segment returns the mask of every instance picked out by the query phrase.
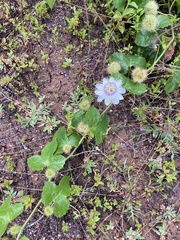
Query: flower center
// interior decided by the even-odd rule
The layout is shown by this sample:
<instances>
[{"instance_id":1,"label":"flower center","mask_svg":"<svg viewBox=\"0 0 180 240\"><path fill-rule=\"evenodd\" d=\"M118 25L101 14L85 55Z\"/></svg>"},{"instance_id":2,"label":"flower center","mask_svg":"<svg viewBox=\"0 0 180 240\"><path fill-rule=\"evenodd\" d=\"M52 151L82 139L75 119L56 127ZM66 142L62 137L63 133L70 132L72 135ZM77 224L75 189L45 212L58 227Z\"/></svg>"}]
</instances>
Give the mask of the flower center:
<instances>
[{"instance_id":1,"label":"flower center","mask_svg":"<svg viewBox=\"0 0 180 240\"><path fill-rule=\"evenodd\" d=\"M110 83L106 83L104 87L104 90L107 95L111 96L115 94L117 89L116 85L114 84L116 83L112 83L108 82Z\"/></svg>"}]
</instances>

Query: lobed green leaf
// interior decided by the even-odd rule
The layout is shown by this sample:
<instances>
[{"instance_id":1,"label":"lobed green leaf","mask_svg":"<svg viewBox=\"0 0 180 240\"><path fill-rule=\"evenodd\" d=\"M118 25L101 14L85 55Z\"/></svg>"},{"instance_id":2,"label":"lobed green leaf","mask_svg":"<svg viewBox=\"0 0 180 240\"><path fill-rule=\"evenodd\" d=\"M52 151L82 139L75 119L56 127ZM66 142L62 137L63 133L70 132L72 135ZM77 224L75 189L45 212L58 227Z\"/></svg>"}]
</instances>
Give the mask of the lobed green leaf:
<instances>
[{"instance_id":1,"label":"lobed green leaf","mask_svg":"<svg viewBox=\"0 0 180 240\"><path fill-rule=\"evenodd\" d=\"M69 182L70 178L68 176L64 176L61 180L58 186L53 182L46 182L43 188L42 195L42 201L45 206L48 206L54 203L54 213L56 217L61 217L64 215L65 215L69 208L70 204L68 199L67 198L70 194L71 189L70 188Z\"/></svg>"},{"instance_id":2,"label":"lobed green leaf","mask_svg":"<svg viewBox=\"0 0 180 240\"><path fill-rule=\"evenodd\" d=\"M96 126L98 122L100 119L100 114L98 110L93 106L94 107L92 107L86 112L84 120L84 123L88 124L91 128L92 127Z\"/></svg>"},{"instance_id":3,"label":"lobed green leaf","mask_svg":"<svg viewBox=\"0 0 180 240\"><path fill-rule=\"evenodd\" d=\"M57 0L46 0L46 1L48 5L51 9L53 8L56 1Z\"/></svg>"},{"instance_id":4,"label":"lobed green leaf","mask_svg":"<svg viewBox=\"0 0 180 240\"><path fill-rule=\"evenodd\" d=\"M11 198L11 196L10 196L6 198L4 202L0 207L0 236L2 236L6 230L7 227L10 222L17 217L23 212L23 204L21 203L10 204Z\"/></svg>"},{"instance_id":5,"label":"lobed green leaf","mask_svg":"<svg viewBox=\"0 0 180 240\"><path fill-rule=\"evenodd\" d=\"M157 25L157 29L164 28L169 26L172 25L173 22L171 18L170 20L170 17L166 15L158 15L157 18L158 20Z\"/></svg>"},{"instance_id":6,"label":"lobed green leaf","mask_svg":"<svg viewBox=\"0 0 180 240\"><path fill-rule=\"evenodd\" d=\"M135 42L135 44L139 46L146 47L150 46L153 41L156 37L156 33L154 32L149 32L144 30L140 30L136 35Z\"/></svg>"},{"instance_id":7,"label":"lobed green leaf","mask_svg":"<svg viewBox=\"0 0 180 240\"><path fill-rule=\"evenodd\" d=\"M146 61L144 57L132 55L130 54L127 55L119 52L116 52L112 54L109 59L110 62L116 61L120 64L122 68L121 71L123 74L127 73L130 67L134 66L138 66L144 68L146 65Z\"/></svg>"},{"instance_id":8,"label":"lobed green leaf","mask_svg":"<svg viewBox=\"0 0 180 240\"><path fill-rule=\"evenodd\" d=\"M116 8L121 12L123 12L125 7L126 1L127 0L120 0L122 1L118 0L113 0L113 4L115 8Z\"/></svg>"}]
</instances>

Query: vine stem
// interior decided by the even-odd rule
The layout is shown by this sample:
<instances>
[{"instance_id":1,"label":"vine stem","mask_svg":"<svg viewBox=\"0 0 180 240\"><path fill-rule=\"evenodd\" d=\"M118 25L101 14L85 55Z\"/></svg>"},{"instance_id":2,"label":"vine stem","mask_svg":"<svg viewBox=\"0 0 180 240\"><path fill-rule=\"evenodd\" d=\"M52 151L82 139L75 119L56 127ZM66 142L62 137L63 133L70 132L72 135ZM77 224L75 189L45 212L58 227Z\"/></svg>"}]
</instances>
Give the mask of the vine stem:
<instances>
[{"instance_id":1,"label":"vine stem","mask_svg":"<svg viewBox=\"0 0 180 240\"><path fill-rule=\"evenodd\" d=\"M22 226L20 230L16 239L17 240L19 240L22 233L25 227L33 215L34 214L41 203L42 201L42 199L40 199L31 213L25 222Z\"/></svg>"},{"instance_id":2,"label":"vine stem","mask_svg":"<svg viewBox=\"0 0 180 240\"><path fill-rule=\"evenodd\" d=\"M32 217L33 215L34 214L41 203L42 201L42 197L38 202L33 210L25 222L22 226L20 230L16 239L17 240L19 240L22 233L25 227ZM86 136L87 135L83 135L79 142L78 146L76 147L66 159L67 160L72 157L75 152L79 146L80 146Z\"/></svg>"},{"instance_id":3,"label":"vine stem","mask_svg":"<svg viewBox=\"0 0 180 240\"><path fill-rule=\"evenodd\" d=\"M160 55L156 60L156 62L155 60L153 64L148 70L148 72L151 73L152 72L154 67L159 61L163 56L165 53L169 48L173 42L175 37L174 32L174 27L172 23L171 27L172 31L172 37L170 41L167 45L166 47ZM170 7L169 14L171 14L171 10L173 5L175 2L175 0L174 0Z\"/></svg>"},{"instance_id":4,"label":"vine stem","mask_svg":"<svg viewBox=\"0 0 180 240\"><path fill-rule=\"evenodd\" d=\"M103 116L110 107L111 107L112 103L110 103L102 113L101 116Z\"/></svg>"},{"instance_id":5,"label":"vine stem","mask_svg":"<svg viewBox=\"0 0 180 240\"><path fill-rule=\"evenodd\" d=\"M160 55L156 60L156 62L155 60L153 64L148 70L148 72L151 73L153 71L154 67L159 61L163 56L165 53L169 48L173 42L174 40L174 30L172 26L172 37L170 41L167 45L166 47Z\"/></svg>"},{"instance_id":6,"label":"vine stem","mask_svg":"<svg viewBox=\"0 0 180 240\"><path fill-rule=\"evenodd\" d=\"M66 161L73 156L73 155L76 151L77 149L81 144L86 136L87 135L83 135L79 142L78 146L74 148L74 149L71 153L66 159Z\"/></svg>"}]
</instances>

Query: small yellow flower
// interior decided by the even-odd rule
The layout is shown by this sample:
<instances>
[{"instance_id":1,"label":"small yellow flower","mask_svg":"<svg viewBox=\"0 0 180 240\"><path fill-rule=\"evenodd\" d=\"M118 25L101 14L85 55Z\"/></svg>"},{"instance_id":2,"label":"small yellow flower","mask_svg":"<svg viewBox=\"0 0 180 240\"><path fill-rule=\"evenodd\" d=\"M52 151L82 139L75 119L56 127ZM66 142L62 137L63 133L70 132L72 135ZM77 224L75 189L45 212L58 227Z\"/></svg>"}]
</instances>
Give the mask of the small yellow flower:
<instances>
[{"instance_id":1,"label":"small yellow flower","mask_svg":"<svg viewBox=\"0 0 180 240\"><path fill-rule=\"evenodd\" d=\"M132 72L132 77L133 81L137 83L141 83L146 80L148 73L147 75L147 70L145 69L139 68L141 67L136 67Z\"/></svg>"}]
</instances>

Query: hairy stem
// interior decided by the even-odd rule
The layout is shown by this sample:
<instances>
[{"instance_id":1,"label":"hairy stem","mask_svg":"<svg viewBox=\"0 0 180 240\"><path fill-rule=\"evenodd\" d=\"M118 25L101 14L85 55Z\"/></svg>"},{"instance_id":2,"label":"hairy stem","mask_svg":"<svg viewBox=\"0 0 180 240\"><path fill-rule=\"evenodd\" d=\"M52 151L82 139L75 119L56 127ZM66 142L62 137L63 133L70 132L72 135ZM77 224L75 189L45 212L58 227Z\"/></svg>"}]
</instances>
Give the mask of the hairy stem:
<instances>
[{"instance_id":1,"label":"hairy stem","mask_svg":"<svg viewBox=\"0 0 180 240\"><path fill-rule=\"evenodd\" d=\"M29 216L21 228L16 239L17 240L19 240L22 233L25 227L33 215L36 211L42 201L42 200L41 198Z\"/></svg>"},{"instance_id":2,"label":"hairy stem","mask_svg":"<svg viewBox=\"0 0 180 240\"><path fill-rule=\"evenodd\" d=\"M112 104L111 102L102 113L101 116L103 116L111 106Z\"/></svg>"}]
</instances>

